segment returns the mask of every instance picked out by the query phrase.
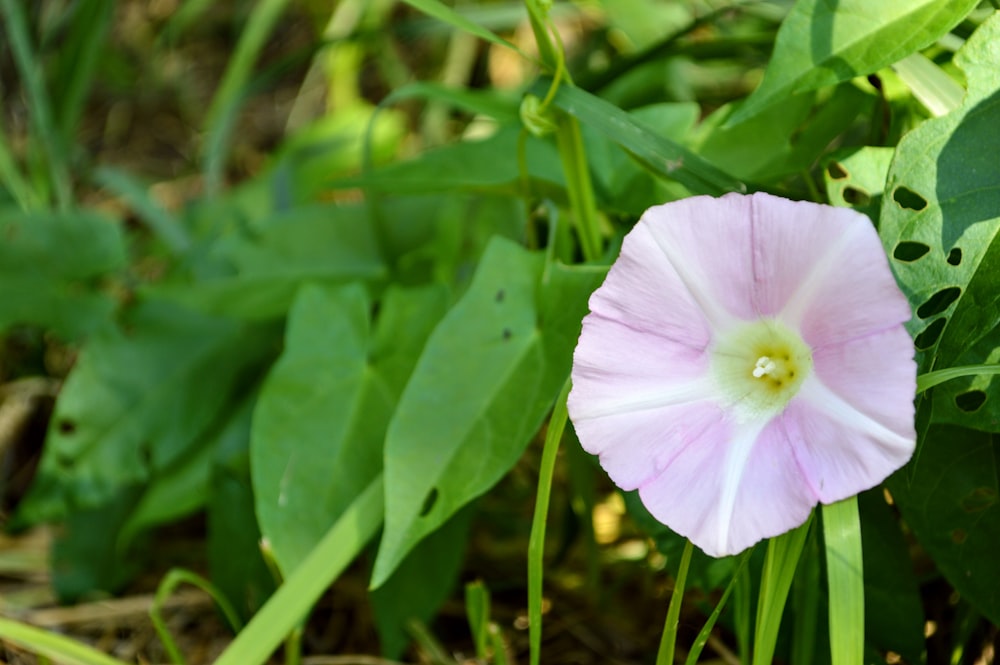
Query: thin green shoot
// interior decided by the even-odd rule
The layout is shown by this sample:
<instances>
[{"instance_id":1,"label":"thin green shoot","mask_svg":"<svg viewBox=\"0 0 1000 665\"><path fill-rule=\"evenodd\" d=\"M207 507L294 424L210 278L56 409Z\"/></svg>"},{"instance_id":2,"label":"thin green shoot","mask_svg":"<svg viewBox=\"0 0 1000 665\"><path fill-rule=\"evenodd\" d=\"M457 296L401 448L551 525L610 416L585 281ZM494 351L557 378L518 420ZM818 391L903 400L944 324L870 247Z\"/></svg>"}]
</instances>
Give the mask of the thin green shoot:
<instances>
[{"instance_id":1,"label":"thin green shoot","mask_svg":"<svg viewBox=\"0 0 1000 665\"><path fill-rule=\"evenodd\" d=\"M693 545L690 540L686 540L671 596L656 660L656 665L672 665L674 661L674 654L678 629L680 612L683 602L684 588L693 550Z\"/></svg>"},{"instance_id":2,"label":"thin green shoot","mask_svg":"<svg viewBox=\"0 0 1000 665\"><path fill-rule=\"evenodd\" d=\"M539 665L542 628L542 607L544 543L549 502L556 459L559 445L568 417L566 404L571 383L567 379L557 400L550 420L544 444L534 513L528 548L528 602L530 665Z\"/></svg>"}]
</instances>

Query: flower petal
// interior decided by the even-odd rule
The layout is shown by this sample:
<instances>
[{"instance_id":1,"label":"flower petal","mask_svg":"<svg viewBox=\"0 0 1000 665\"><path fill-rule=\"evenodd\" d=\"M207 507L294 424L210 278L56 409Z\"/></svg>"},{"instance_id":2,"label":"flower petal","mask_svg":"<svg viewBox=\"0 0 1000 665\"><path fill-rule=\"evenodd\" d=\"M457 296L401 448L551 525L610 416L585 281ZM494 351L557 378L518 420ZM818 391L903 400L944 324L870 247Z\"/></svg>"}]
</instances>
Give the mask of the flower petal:
<instances>
[{"instance_id":1,"label":"flower petal","mask_svg":"<svg viewBox=\"0 0 1000 665\"><path fill-rule=\"evenodd\" d=\"M573 386L569 399L570 413L574 421L705 399L713 393L707 381L708 356L705 352L635 329L617 321L593 313L584 318L582 332L575 351L572 375Z\"/></svg>"},{"instance_id":2,"label":"flower petal","mask_svg":"<svg viewBox=\"0 0 1000 665\"><path fill-rule=\"evenodd\" d=\"M665 260L648 227L640 223L625 237L620 255L610 269L604 283L592 295L589 304L593 313L648 334L685 345L701 351L709 344L711 330L704 314L671 264Z\"/></svg>"},{"instance_id":3,"label":"flower petal","mask_svg":"<svg viewBox=\"0 0 1000 665\"><path fill-rule=\"evenodd\" d=\"M908 461L914 450L914 436L912 430L902 435L853 407L817 381L810 381L804 386L799 399L793 401L780 418L794 449L795 457L814 494L824 503L831 503L854 495L877 485Z\"/></svg>"},{"instance_id":4,"label":"flower petal","mask_svg":"<svg viewBox=\"0 0 1000 665\"><path fill-rule=\"evenodd\" d=\"M574 426L585 450L599 455L602 466L616 485L626 490L636 489L670 466L676 457L689 449L698 449L706 438L714 440L724 437L728 430L718 407L710 402L703 401L581 420L574 420Z\"/></svg>"},{"instance_id":5,"label":"flower petal","mask_svg":"<svg viewBox=\"0 0 1000 665\"><path fill-rule=\"evenodd\" d=\"M732 194L720 198L697 196L650 208L642 217L636 229L647 228L662 252L661 263L666 258L716 331L731 326L734 317L747 320L757 317L752 296L755 286L749 277L752 273L752 226L746 223L750 216L750 197Z\"/></svg>"},{"instance_id":6,"label":"flower petal","mask_svg":"<svg viewBox=\"0 0 1000 665\"><path fill-rule=\"evenodd\" d=\"M916 391L916 365L911 337L901 325L891 329L842 344L822 347L812 352L815 377L853 408L911 442L915 441L914 417L915 409L913 398Z\"/></svg>"},{"instance_id":7,"label":"flower petal","mask_svg":"<svg viewBox=\"0 0 1000 665\"><path fill-rule=\"evenodd\" d=\"M708 436L683 450L664 471L640 487L640 497L651 514L691 541L711 556L726 556L738 553L762 539L780 534L802 524L817 501L798 469L787 441L775 420L768 424L743 426L727 432L728 436Z\"/></svg>"},{"instance_id":8,"label":"flower petal","mask_svg":"<svg viewBox=\"0 0 1000 665\"><path fill-rule=\"evenodd\" d=\"M797 299L809 299L810 291L807 287L810 279L828 280L830 271L839 269L842 254L846 248L864 240L859 236L867 235L880 248L876 234L868 218L852 210L807 202L793 201L764 193L756 193L750 197L753 252L752 283L753 291L751 297L760 316L775 316L789 306L789 300L797 294Z\"/></svg>"},{"instance_id":9,"label":"flower petal","mask_svg":"<svg viewBox=\"0 0 1000 665\"><path fill-rule=\"evenodd\" d=\"M777 316L788 325L798 328L803 338L814 350L892 328L910 319L912 315L908 302L895 281L877 233L868 218L852 210L802 202L791 202L755 194L755 235L761 256L756 265L762 311L781 309ZM809 223L788 224L788 215L796 215ZM764 232L774 236L766 242L759 242ZM756 204L765 200L769 201L765 207Z\"/></svg>"}]
</instances>

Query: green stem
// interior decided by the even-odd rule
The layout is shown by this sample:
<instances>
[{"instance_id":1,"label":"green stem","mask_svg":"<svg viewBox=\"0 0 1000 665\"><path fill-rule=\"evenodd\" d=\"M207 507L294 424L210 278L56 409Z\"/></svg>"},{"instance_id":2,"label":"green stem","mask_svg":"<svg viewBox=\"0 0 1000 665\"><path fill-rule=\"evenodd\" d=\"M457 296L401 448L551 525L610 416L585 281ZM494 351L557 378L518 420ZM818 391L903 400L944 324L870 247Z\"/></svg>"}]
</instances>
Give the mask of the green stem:
<instances>
[{"instance_id":1,"label":"green stem","mask_svg":"<svg viewBox=\"0 0 1000 665\"><path fill-rule=\"evenodd\" d=\"M657 655L656 665L673 665L680 611L683 600L684 589L693 549L692 541L686 540L673 590Z\"/></svg>"},{"instance_id":2,"label":"green stem","mask_svg":"<svg viewBox=\"0 0 1000 665\"><path fill-rule=\"evenodd\" d=\"M242 622L224 594L213 583L190 571L176 568L170 570L160 583L149 610L149 614L155 630L159 637L171 662L177 665L182 665L186 662L181 652L177 646L162 616L162 609L179 585L185 583L199 588L212 597L234 631L238 632L242 627Z\"/></svg>"},{"instance_id":3,"label":"green stem","mask_svg":"<svg viewBox=\"0 0 1000 665\"><path fill-rule=\"evenodd\" d=\"M546 530L546 524L552 481L558 449L568 416L566 403L571 383L567 379L553 409L545 439L540 467L536 502L528 548L528 604L529 626L530 665L539 665L541 640L544 543Z\"/></svg>"},{"instance_id":4,"label":"green stem","mask_svg":"<svg viewBox=\"0 0 1000 665\"><path fill-rule=\"evenodd\" d=\"M1000 364L981 364L967 366L953 367L934 371L921 375L917 377L917 394L921 393L933 387L950 380L967 376L987 375L1000 374Z\"/></svg>"},{"instance_id":5,"label":"green stem","mask_svg":"<svg viewBox=\"0 0 1000 665\"><path fill-rule=\"evenodd\" d=\"M753 650L752 665L768 665L772 663L782 616L797 565L802 552L812 519L811 514L809 519L798 528L769 540L764 566L757 609L757 620Z\"/></svg>"},{"instance_id":6,"label":"green stem","mask_svg":"<svg viewBox=\"0 0 1000 665\"><path fill-rule=\"evenodd\" d=\"M696 665L703 649L717 620L725 606L731 593L738 583L753 551L752 548L747 550L741 555L732 579L718 602L712 613L695 640L685 662L686 665Z\"/></svg>"},{"instance_id":7,"label":"green stem","mask_svg":"<svg viewBox=\"0 0 1000 665\"><path fill-rule=\"evenodd\" d=\"M556 134L557 144L567 184L567 190L571 208L578 226L578 233L584 257L586 261L598 261L601 256L601 241L595 196L585 154L579 122L573 117L567 115L562 118Z\"/></svg>"},{"instance_id":8,"label":"green stem","mask_svg":"<svg viewBox=\"0 0 1000 665\"><path fill-rule=\"evenodd\" d=\"M331 583L344 571L375 533L382 522L384 510L384 477L380 474L353 502L285 582L257 613L216 661L214 665L260 665L266 662L273 652L298 624Z\"/></svg>"}]
</instances>

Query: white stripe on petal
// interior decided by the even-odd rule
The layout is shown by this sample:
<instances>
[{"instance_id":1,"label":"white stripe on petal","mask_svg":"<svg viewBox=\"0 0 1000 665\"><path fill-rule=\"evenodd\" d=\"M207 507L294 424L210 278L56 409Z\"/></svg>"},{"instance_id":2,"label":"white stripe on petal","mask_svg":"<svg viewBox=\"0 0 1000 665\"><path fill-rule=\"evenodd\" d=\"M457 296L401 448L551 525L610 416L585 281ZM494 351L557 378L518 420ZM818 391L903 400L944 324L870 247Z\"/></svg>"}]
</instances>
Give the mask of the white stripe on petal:
<instances>
[{"instance_id":1,"label":"white stripe on petal","mask_svg":"<svg viewBox=\"0 0 1000 665\"><path fill-rule=\"evenodd\" d=\"M913 440L894 431L855 408L830 389L814 376L810 376L803 384L795 400L805 400L815 409L823 413L846 428L865 434L887 446L904 450L913 450Z\"/></svg>"},{"instance_id":2,"label":"white stripe on petal","mask_svg":"<svg viewBox=\"0 0 1000 665\"><path fill-rule=\"evenodd\" d=\"M846 248L857 245L859 241L858 235L866 230L863 224L852 224L840 236L835 244L824 251L820 260L809 273L805 280L796 288L782 309L779 318L793 328L800 328L804 316L807 310L816 300L816 294L827 281L837 277L830 277L833 271L843 269L842 253Z\"/></svg>"},{"instance_id":3,"label":"white stripe on petal","mask_svg":"<svg viewBox=\"0 0 1000 665\"><path fill-rule=\"evenodd\" d=\"M698 287L699 282L705 282L704 278L697 269L693 269L689 266L690 258L685 256L668 242L669 238L664 238L662 234L657 232L654 226L650 223L650 234L670 264L676 272L687 290L704 314L709 325L716 334L729 329L736 323L737 319L703 289Z\"/></svg>"},{"instance_id":4,"label":"white stripe on petal","mask_svg":"<svg viewBox=\"0 0 1000 665\"><path fill-rule=\"evenodd\" d=\"M706 551L725 552L733 551L730 545L731 526L737 498L754 444L769 421L764 419L754 422L742 423L735 425L723 464L721 495L716 505L716 542L712 548L703 547Z\"/></svg>"},{"instance_id":5,"label":"white stripe on petal","mask_svg":"<svg viewBox=\"0 0 1000 665\"><path fill-rule=\"evenodd\" d=\"M707 400L717 397L717 393L712 382L707 376L693 381L667 386L655 391L649 390L641 394L633 395L623 395L614 399L587 400L591 403L576 404L573 413L573 420L584 420L691 403Z\"/></svg>"}]
</instances>

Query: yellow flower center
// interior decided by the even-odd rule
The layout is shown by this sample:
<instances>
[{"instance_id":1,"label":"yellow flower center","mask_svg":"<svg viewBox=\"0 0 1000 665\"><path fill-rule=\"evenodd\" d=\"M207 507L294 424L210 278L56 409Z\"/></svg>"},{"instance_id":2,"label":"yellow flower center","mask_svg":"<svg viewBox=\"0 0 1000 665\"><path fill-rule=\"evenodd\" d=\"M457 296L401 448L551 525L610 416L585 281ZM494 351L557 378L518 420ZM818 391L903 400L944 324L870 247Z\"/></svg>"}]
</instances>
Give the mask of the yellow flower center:
<instances>
[{"instance_id":1,"label":"yellow flower center","mask_svg":"<svg viewBox=\"0 0 1000 665\"><path fill-rule=\"evenodd\" d=\"M723 399L723 405L733 411L739 421L754 421L771 418L781 413L798 391L803 381L812 371L812 355L808 346L797 333L775 319L761 319L756 321L740 325L718 336L710 350L712 373Z\"/></svg>"}]
</instances>

